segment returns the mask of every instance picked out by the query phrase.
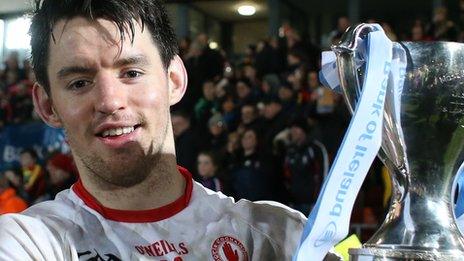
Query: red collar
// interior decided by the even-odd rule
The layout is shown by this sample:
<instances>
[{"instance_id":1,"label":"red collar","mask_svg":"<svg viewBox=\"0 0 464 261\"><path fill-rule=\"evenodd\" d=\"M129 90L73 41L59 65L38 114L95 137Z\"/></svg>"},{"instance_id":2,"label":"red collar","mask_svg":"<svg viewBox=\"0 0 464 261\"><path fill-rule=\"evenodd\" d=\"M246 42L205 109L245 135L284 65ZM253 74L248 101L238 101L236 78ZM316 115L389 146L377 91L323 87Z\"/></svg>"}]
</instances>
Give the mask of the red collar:
<instances>
[{"instance_id":1,"label":"red collar","mask_svg":"<svg viewBox=\"0 0 464 261\"><path fill-rule=\"evenodd\" d=\"M120 210L107 208L100 204L84 187L80 179L72 186L72 189L81 200L83 200L86 205L96 211L107 219L119 222L138 223L157 222L171 217L178 213L188 206L191 197L193 186L192 177L188 170L182 167L178 166L178 170L182 174L186 181L185 193L175 201L167 205L155 209L145 210Z\"/></svg>"}]
</instances>

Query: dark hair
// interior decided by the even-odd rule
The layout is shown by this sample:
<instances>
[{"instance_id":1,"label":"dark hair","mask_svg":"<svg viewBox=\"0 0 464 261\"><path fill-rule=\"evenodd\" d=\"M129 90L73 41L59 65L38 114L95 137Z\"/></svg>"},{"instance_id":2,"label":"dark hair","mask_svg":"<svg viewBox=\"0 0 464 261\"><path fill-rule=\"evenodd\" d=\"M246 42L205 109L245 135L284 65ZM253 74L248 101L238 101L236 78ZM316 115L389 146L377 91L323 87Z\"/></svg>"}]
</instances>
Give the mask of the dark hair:
<instances>
[{"instance_id":1,"label":"dark hair","mask_svg":"<svg viewBox=\"0 0 464 261\"><path fill-rule=\"evenodd\" d=\"M180 109L176 110L171 112L171 117L175 117L176 116L181 117L189 121L191 120L191 114L184 110Z\"/></svg>"},{"instance_id":2,"label":"dark hair","mask_svg":"<svg viewBox=\"0 0 464 261\"><path fill-rule=\"evenodd\" d=\"M219 167L219 163L218 159L216 155L217 154L212 151L202 151L198 153L197 160L199 156L202 155L208 156L211 160L213 165L217 168Z\"/></svg>"},{"instance_id":3,"label":"dark hair","mask_svg":"<svg viewBox=\"0 0 464 261\"><path fill-rule=\"evenodd\" d=\"M38 158L37 152L34 149L30 148L25 148L27 149L23 149L20 153L20 155L27 154L29 154L33 159L37 160Z\"/></svg>"},{"instance_id":4,"label":"dark hair","mask_svg":"<svg viewBox=\"0 0 464 261\"><path fill-rule=\"evenodd\" d=\"M78 16L91 20L95 20L101 18L113 21L117 26L119 30L122 43L127 33L131 42L133 42L135 31L135 26L134 21L139 22L143 31L146 25L151 34L153 41L157 45L164 67L168 67L172 59L178 52L178 47L176 37L162 3L158 0L35 0L35 10L32 16L32 23L30 28L31 42L31 49L32 66L38 82L50 93L50 84L47 72L47 68L49 60L49 43L51 38L55 42L55 36L53 30L54 25L61 20L68 20Z\"/></svg>"},{"instance_id":5,"label":"dark hair","mask_svg":"<svg viewBox=\"0 0 464 261\"><path fill-rule=\"evenodd\" d=\"M297 127L301 129L307 134L308 134L310 129L306 120L306 119L300 117L296 117L296 118L290 120L289 127Z\"/></svg>"}]
</instances>

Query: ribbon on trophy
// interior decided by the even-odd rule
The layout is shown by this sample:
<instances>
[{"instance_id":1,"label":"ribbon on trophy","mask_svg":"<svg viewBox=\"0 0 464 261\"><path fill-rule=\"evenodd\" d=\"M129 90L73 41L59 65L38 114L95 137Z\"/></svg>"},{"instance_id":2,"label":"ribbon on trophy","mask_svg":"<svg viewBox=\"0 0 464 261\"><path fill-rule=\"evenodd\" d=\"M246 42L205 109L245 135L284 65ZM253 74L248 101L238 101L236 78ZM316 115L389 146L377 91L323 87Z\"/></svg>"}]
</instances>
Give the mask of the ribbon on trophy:
<instances>
[{"instance_id":1,"label":"ribbon on trophy","mask_svg":"<svg viewBox=\"0 0 464 261\"><path fill-rule=\"evenodd\" d=\"M457 189L457 199L454 211L455 211L455 215L456 219L463 220L464 220L464 162L459 168L455 183L455 189Z\"/></svg>"},{"instance_id":2,"label":"ribbon on trophy","mask_svg":"<svg viewBox=\"0 0 464 261\"><path fill-rule=\"evenodd\" d=\"M395 90L394 96L401 92L406 60L393 56L393 49L400 49L404 52L399 44L391 42L379 25L374 25L374 30L368 34L362 43L364 46L356 50L357 62L366 64L366 68L363 81L363 87L359 94L357 104L351 121L340 148L335 159L329 174L325 180L315 206L309 216L297 251L293 258L294 261L313 260L322 260L333 246L348 235L350 218L355 200L369 169L381 146L382 138L383 116L385 99L388 85L392 84ZM320 77L323 84L327 85L336 91L340 91L340 81L337 68L335 54L331 52L323 52L322 68Z\"/></svg>"}]
</instances>

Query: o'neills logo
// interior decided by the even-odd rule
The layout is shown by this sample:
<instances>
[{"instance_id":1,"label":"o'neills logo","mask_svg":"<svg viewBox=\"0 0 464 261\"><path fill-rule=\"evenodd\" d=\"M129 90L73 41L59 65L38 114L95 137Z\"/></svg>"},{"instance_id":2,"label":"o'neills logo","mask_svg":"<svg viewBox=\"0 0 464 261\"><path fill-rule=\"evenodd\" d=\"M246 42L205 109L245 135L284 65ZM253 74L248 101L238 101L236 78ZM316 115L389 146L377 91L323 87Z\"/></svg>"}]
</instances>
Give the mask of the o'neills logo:
<instances>
[{"instance_id":1,"label":"o'neills logo","mask_svg":"<svg viewBox=\"0 0 464 261\"><path fill-rule=\"evenodd\" d=\"M248 255L246 250L242 243L238 240L230 236L223 236L218 238L213 242L212 247L211 253L214 261L248 261Z\"/></svg>"},{"instance_id":2,"label":"o'neills logo","mask_svg":"<svg viewBox=\"0 0 464 261\"><path fill-rule=\"evenodd\" d=\"M140 254L148 256L160 257L171 253L176 253L179 255L184 255L189 253L189 252L184 242L179 243L177 244L171 243L165 240L161 240L155 242L150 245L142 246L135 246L135 248Z\"/></svg>"}]
</instances>

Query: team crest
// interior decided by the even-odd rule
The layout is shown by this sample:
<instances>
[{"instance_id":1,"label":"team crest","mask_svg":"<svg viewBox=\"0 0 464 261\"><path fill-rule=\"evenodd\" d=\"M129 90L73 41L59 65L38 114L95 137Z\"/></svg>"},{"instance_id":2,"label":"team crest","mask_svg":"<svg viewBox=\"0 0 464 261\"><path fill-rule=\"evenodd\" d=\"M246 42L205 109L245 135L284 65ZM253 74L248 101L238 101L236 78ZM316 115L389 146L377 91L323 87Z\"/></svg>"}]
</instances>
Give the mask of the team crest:
<instances>
[{"instance_id":1,"label":"team crest","mask_svg":"<svg viewBox=\"0 0 464 261\"><path fill-rule=\"evenodd\" d=\"M248 261L248 254L243 244L238 240L233 237L229 236L223 236L218 238L213 242L212 247L211 253L214 261Z\"/></svg>"}]
</instances>

